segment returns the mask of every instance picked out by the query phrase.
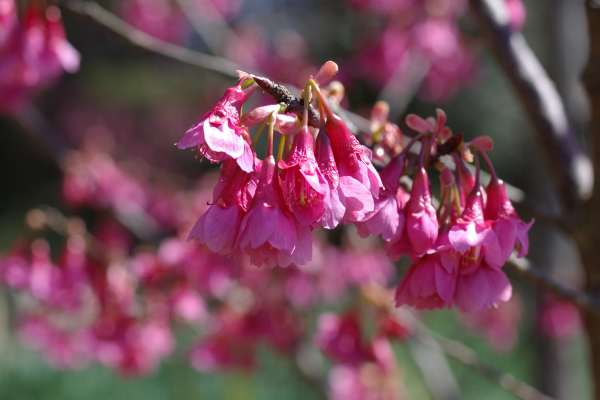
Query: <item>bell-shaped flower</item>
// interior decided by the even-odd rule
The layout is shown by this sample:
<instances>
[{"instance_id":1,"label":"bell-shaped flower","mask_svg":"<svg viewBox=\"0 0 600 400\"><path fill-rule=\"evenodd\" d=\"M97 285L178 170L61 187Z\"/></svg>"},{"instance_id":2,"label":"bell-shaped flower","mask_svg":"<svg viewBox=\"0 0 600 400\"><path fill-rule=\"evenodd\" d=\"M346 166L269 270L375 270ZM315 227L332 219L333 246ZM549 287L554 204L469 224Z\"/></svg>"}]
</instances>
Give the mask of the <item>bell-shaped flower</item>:
<instances>
[{"instance_id":1,"label":"bell-shaped flower","mask_svg":"<svg viewBox=\"0 0 600 400\"><path fill-rule=\"evenodd\" d=\"M421 255L428 251L433 245L437 239L438 235L438 224L436 212L432 202L429 179L426 170L420 167L414 175L410 198L406 206L406 230L411 243L416 253Z\"/></svg>"},{"instance_id":2,"label":"bell-shaped flower","mask_svg":"<svg viewBox=\"0 0 600 400\"><path fill-rule=\"evenodd\" d=\"M235 170L227 180L225 186L213 203L196 223L188 237L188 242L192 239L201 244L206 244L213 251L225 255L235 255L238 249L235 245L241 222L248 209L249 203L256 188L251 175L242 171L237 165Z\"/></svg>"},{"instance_id":3,"label":"bell-shaped flower","mask_svg":"<svg viewBox=\"0 0 600 400\"><path fill-rule=\"evenodd\" d=\"M321 219L322 226L327 229L333 229L343 220L350 222L357 222L363 220L366 214L374 209L373 197L370 191L360 182L351 176L340 174L337 167L330 139L323 125L317 137L315 151L317 162L320 170L327 182L329 187L328 193L325 197L324 201L325 205L325 210Z\"/></svg>"},{"instance_id":4,"label":"bell-shaped flower","mask_svg":"<svg viewBox=\"0 0 600 400\"><path fill-rule=\"evenodd\" d=\"M441 235L436 247L440 254L441 262L448 272L457 273L461 275L468 275L477 270L483 261L489 266L499 268L507 261L503 256L497 236L486 221L484 221L482 195L478 189L470 193L465 209L461 216L447 233Z\"/></svg>"},{"instance_id":5,"label":"bell-shaped flower","mask_svg":"<svg viewBox=\"0 0 600 400\"><path fill-rule=\"evenodd\" d=\"M359 236L365 238L370 234L374 236L382 235L383 240L389 241L401 235L404 229L405 217L402 211L402 204L398 197L399 183L399 179L402 174L406 158L404 153L393 158L380 174L383 184L378 198L374 200L374 208L372 212L367 213L363 221L356 223Z\"/></svg>"},{"instance_id":6,"label":"bell-shaped flower","mask_svg":"<svg viewBox=\"0 0 600 400\"><path fill-rule=\"evenodd\" d=\"M372 351L364 341L362 336L361 329L356 312L351 311L342 316L332 313L325 313L319 316L317 324L317 331L314 337L315 345L330 358L337 363L353 365L357 365L367 361L373 361L374 357Z\"/></svg>"},{"instance_id":7,"label":"bell-shaped flower","mask_svg":"<svg viewBox=\"0 0 600 400\"><path fill-rule=\"evenodd\" d=\"M360 144L354 135L350 132L342 119L329 111L325 125L325 129L330 139L333 152L340 176L348 176L353 178L359 182L368 189L376 199L379 195L379 188L383 186L379 175L371 162L372 156L371 150Z\"/></svg>"},{"instance_id":8,"label":"bell-shaped flower","mask_svg":"<svg viewBox=\"0 0 600 400\"><path fill-rule=\"evenodd\" d=\"M492 228L497 235L502 251L503 256L507 260L516 244L518 251L518 257L523 257L527 255L529 247L529 243L528 232L535 220L533 219L527 224L519 217L506 193L505 185L503 181L493 177L487 188L487 201L485 209L485 218L493 222Z\"/></svg>"},{"instance_id":9,"label":"bell-shaped flower","mask_svg":"<svg viewBox=\"0 0 600 400\"><path fill-rule=\"evenodd\" d=\"M325 197L328 193L329 187L327 182L321 173L315 159L313 137L306 125L294 137L291 150L285 161L281 160L279 164L283 186L283 195L288 205L293 212L296 219L301 225L311 225L320 219L325 210Z\"/></svg>"},{"instance_id":10,"label":"bell-shaped flower","mask_svg":"<svg viewBox=\"0 0 600 400\"><path fill-rule=\"evenodd\" d=\"M456 289L457 273L448 272L442 265L440 259L439 254L433 253L424 256L411 266L406 274L403 278L395 293L395 298L396 306L399 307L405 304L420 309L441 309L446 307L451 308Z\"/></svg>"},{"instance_id":11,"label":"bell-shaped flower","mask_svg":"<svg viewBox=\"0 0 600 400\"><path fill-rule=\"evenodd\" d=\"M275 162L273 156L268 156L263 162L261 170L261 176L256 193L249 206L248 212L243 218L236 241L236 245L243 249L251 258L251 263L258 266L266 264L272 267L278 265L284 268L294 262L300 265L306 264L312 257L312 242L311 229L296 222L286 209L279 184L279 179L275 174Z\"/></svg>"},{"instance_id":12,"label":"bell-shaped flower","mask_svg":"<svg viewBox=\"0 0 600 400\"><path fill-rule=\"evenodd\" d=\"M489 310L492 306L498 307L500 301L507 301L511 298L512 292L512 287L505 273L498 268L490 266L484 261L480 265L473 273L465 275L458 274L456 281L455 293L453 299L454 304L461 312L482 311Z\"/></svg>"},{"instance_id":13,"label":"bell-shaped flower","mask_svg":"<svg viewBox=\"0 0 600 400\"><path fill-rule=\"evenodd\" d=\"M242 170L250 173L254 168L254 155L250 145L250 139L245 130L240 124L240 107L249 97L257 85L254 84L244 90L242 86L249 77L245 76L239 80L237 85L226 90L225 94L213 109L209 111L194 125L189 129L177 144L178 148L198 148L198 152L212 162L218 162L228 159L235 159Z\"/></svg>"}]
</instances>

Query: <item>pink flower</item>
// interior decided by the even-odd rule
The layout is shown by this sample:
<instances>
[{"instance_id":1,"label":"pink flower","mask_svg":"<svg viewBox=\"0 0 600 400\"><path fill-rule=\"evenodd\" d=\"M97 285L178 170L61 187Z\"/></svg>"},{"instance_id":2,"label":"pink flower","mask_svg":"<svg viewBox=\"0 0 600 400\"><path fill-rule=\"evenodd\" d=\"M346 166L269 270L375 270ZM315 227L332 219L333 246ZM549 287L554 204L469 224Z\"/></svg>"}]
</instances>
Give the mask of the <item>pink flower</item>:
<instances>
[{"instance_id":1,"label":"pink flower","mask_svg":"<svg viewBox=\"0 0 600 400\"><path fill-rule=\"evenodd\" d=\"M426 170L421 166L414 175L410 198L405 206L406 220L406 232L414 250L417 255L421 255L427 252L433 245L437 239L438 235L438 222L435 208L433 207L429 179Z\"/></svg>"},{"instance_id":2,"label":"pink flower","mask_svg":"<svg viewBox=\"0 0 600 400\"><path fill-rule=\"evenodd\" d=\"M354 135L350 132L342 119L330 111L327 114L327 120L325 124L325 130L330 139L333 152L340 176L350 176L359 182L369 190L374 198L379 197L379 188L383 186L381 179L371 162L372 156L371 150L360 144Z\"/></svg>"},{"instance_id":3,"label":"pink flower","mask_svg":"<svg viewBox=\"0 0 600 400\"><path fill-rule=\"evenodd\" d=\"M430 255L426 255L413 264L402 280L396 291L395 296L396 306L399 307L405 304L420 309L451 308L456 289L457 277L456 273L450 273L442 266L438 254L435 253Z\"/></svg>"},{"instance_id":4,"label":"pink flower","mask_svg":"<svg viewBox=\"0 0 600 400\"><path fill-rule=\"evenodd\" d=\"M333 360L338 363L357 365L369 360L373 360L373 354L367 345L363 343L360 325L355 312L349 312L342 316L332 313L325 313L319 316L317 331L314 337L314 341L316 346Z\"/></svg>"},{"instance_id":5,"label":"pink flower","mask_svg":"<svg viewBox=\"0 0 600 400\"><path fill-rule=\"evenodd\" d=\"M454 298L454 303L461 312L478 311L483 311L487 310L493 306L498 307L499 301L507 301L511 298L512 292L512 287L505 273L494 267L489 266L483 261L473 273L466 275L458 275L456 282L456 286Z\"/></svg>"},{"instance_id":6,"label":"pink flower","mask_svg":"<svg viewBox=\"0 0 600 400\"><path fill-rule=\"evenodd\" d=\"M461 216L452 227L449 232L443 234L437 244L442 263L449 272L456 272L462 275L467 275L475 271L484 260L487 265L498 268L502 267L508 258L501 248L498 238L490 226L489 222L484 221L483 212L482 196L480 190L474 190L469 196L466 206Z\"/></svg>"},{"instance_id":7,"label":"pink flower","mask_svg":"<svg viewBox=\"0 0 600 400\"><path fill-rule=\"evenodd\" d=\"M237 239L236 245L244 249L246 253L250 255L252 264L259 266L266 264L272 267L278 265L284 268L294 262L300 265L306 264L312 258L312 242L311 229L296 222L288 212L284 204L278 179L275 175L275 162L273 156L268 156L263 162L261 170L261 176L256 193L249 206L248 211L242 220Z\"/></svg>"},{"instance_id":8,"label":"pink flower","mask_svg":"<svg viewBox=\"0 0 600 400\"><path fill-rule=\"evenodd\" d=\"M207 245L212 251L217 252L223 255L235 255L238 251L235 242L240 230L240 224L248 209L249 203L254 194L255 186L249 185L252 180L252 176L244 172L237 166L231 177L226 181L226 185L222 190L215 201L195 224L187 239L188 241L193 239L198 243Z\"/></svg>"},{"instance_id":9,"label":"pink flower","mask_svg":"<svg viewBox=\"0 0 600 400\"><path fill-rule=\"evenodd\" d=\"M506 193L504 182L493 178L486 189L487 193L487 201L485 209L485 218L493 222L492 227L498 238L502 251L503 257L507 260L516 244L518 251L518 257L523 257L527 255L529 247L529 243L528 232L535 220L533 218L529 223L525 223L517 214Z\"/></svg>"},{"instance_id":10,"label":"pink flower","mask_svg":"<svg viewBox=\"0 0 600 400\"><path fill-rule=\"evenodd\" d=\"M358 229L358 233L361 237L366 238L370 234L374 236L382 235L383 240L389 241L402 235L404 229L405 217L402 211L402 203L398 200L399 180L403 170L405 161L404 153L393 158L380 174L383 184L378 198L374 200L374 208L372 212L367 213L362 221L355 223Z\"/></svg>"},{"instance_id":11,"label":"pink flower","mask_svg":"<svg viewBox=\"0 0 600 400\"><path fill-rule=\"evenodd\" d=\"M212 162L218 162L228 159L235 159L242 170L251 173L254 169L254 155L249 143L249 138L245 130L240 124L240 106L245 102L257 85L253 85L246 89L242 90L242 85L248 77L242 77L236 86L227 89L223 97L213 109L209 111L191 128L185 134L177 144L180 149L198 147L198 152Z\"/></svg>"},{"instance_id":12,"label":"pink flower","mask_svg":"<svg viewBox=\"0 0 600 400\"><path fill-rule=\"evenodd\" d=\"M320 219L325 210L325 197L328 193L329 186L319 169L314 153L313 136L305 125L295 136L292 144L292 148L286 160L281 160L278 167L282 170L281 175L284 197L298 222L303 225L311 225Z\"/></svg>"},{"instance_id":13,"label":"pink flower","mask_svg":"<svg viewBox=\"0 0 600 400\"><path fill-rule=\"evenodd\" d=\"M361 221L367 213L373 210L373 197L368 188L352 176L340 176L336 163L330 140L323 125L317 137L315 152L319 168L328 183L329 189L328 193L324 199L325 209L321 221L323 227L327 229L333 229L343 220L351 222Z\"/></svg>"}]
</instances>

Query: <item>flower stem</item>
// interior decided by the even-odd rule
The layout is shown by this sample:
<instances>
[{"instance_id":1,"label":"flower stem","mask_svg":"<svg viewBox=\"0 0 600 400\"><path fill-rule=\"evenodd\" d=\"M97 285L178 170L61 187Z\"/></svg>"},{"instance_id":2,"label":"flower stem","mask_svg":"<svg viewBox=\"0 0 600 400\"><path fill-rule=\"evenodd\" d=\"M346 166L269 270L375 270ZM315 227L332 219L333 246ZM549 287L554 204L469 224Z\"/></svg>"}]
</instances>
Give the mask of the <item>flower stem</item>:
<instances>
[{"instance_id":1,"label":"flower stem","mask_svg":"<svg viewBox=\"0 0 600 400\"><path fill-rule=\"evenodd\" d=\"M255 150L256 145L267 123L270 119L272 117L273 113L271 113L268 117L264 119L259 128L252 141L251 148L253 150Z\"/></svg>"},{"instance_id":2,"label":"flower stem","mask_svg":"<svg viewBox=\"0 0 600 400\"><path fill-rule=\"evenodd\" d=\"M491 182L497 182L500 180L499 179L491 162L487 154L483 151L481 149L479 146L472 144L468 146L472 148L473 148L476 152L480 154L486 165L491 176Z\"/></svg>"},{"instance_id":3,"label":"flower stem","mask_svg":"<svg viewBox=\"0 0 600 400\"><path fill-rule=\"evenodd\" d=\"M273 139L275 122L275 118L274 112L272 113L271 113L268 119L269 121L268 143L267 148L267 157L272 156L273 156Z\"/></svg>"},{"instance_id":4,"label":"flower stem","mask_svg":"<svg viewBox=\"0 0 600 400\"><path fill-rule=\"evenodd\" d=\"M280 138L278 153L277 162L278 164L281 159L282 159L285 145L286 139L286 137L290 135L283 135Z\"/></svg>"}]
</instances>

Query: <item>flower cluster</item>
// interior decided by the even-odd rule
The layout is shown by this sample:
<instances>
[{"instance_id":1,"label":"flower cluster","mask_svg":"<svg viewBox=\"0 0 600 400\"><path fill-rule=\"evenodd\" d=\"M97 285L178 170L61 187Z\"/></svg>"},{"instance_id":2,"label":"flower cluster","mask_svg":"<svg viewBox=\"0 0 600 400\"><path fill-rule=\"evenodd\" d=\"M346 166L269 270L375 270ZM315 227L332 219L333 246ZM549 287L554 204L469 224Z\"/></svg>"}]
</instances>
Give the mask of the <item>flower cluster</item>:
<instances>
[{"instance_id":1,"label":"flower cluster","mask_svg":"<svg viewBox=\"0 0 600 400\"><path fill-rule=\"evenodd\" d=\"M485 310L511 298L511 286L501 268L517 246L519 258L526 254L529 246L527 232L530 227L516 213L486 154L494 145L485 135L466 143L446 126L446 114L438 109L436 118L423 119L414 115L407 116L407 125L417 132L417 136L378 173L373 166L371 150L360 144L341 118L331 110L320 89L337 71L337 65L328 61L314 79L309 79L304 91L304 113L300 119L286 113L281 105L263 106L239 115L241 107L255 87L254 77L243 73L238 85L229 89L215 108L204 115L184 136L178 144L179 148L191 148L212 161L224 161L220 181L214 190L213 202L194 227L189 237L223 255L233 256L243 251L250 256L253 264L285 267L293 263L304 265L311 259L311 231L318 226L331 230L340 224L355 224L361 237L381 235L386 242L385 249L394 261L407 254L413 263L396 292L397 305L407 304L421 308L441 308L455 306L463 312ZM248 128L262 121L263 126L269 125L268 153L264 160L258 160L253 150L262 129L250 140ZM311 91L315 92L321 116L321 126L319 132L312 132L308 125L308 106L311 102ZM428 170L430 166L439 169L442 183L439 208L434 207ZM479 158L484 160L493 178L485 189L480 183ZM407 165L414 170L410 195L399 183ZM277 164L273 155L273 133L276 128L282 133ZM409 157L411 149L421 139L419 157ZM477 164L475 176L464 164L465 160ZM377 126L386 127L385 121L379 121ZM450 162L439 160L445 154ZM400 134L392 126L390 133Z\"/></svg>"},{"instance_id":2,"label":"flower cluster","mask_svg":"<svg viewBox=\"0 0 600 400\"><path fill-rule=\"evenodd\" d=\"M0 113L10 113L16 111L37 90L47 86L65 71L73 73L79 69L80 55L67 41L59 9L55 6L43 7L32 1L19 19L17 12L17 5L14 0L0 0Z\"/></svg>"},{"instance_id":3,"label":"flower cluster","mask_svg":"<svg viewBox=\"0 0 600 400\"><path fill-rule=\"evenodd\" d=\"M308 124L308 101L302 121L293 116L280 113L280 105L259 107L246 113L240 118L240 108L256 87L252 77L242 73L242 77L235 87L228 89L218 105L203 116L182 138L177 147L197 149L198 155L215 162L224 160L220 181L215 188L212 205L198 221L189 237L223 255L235 255L241 250L250 255L252 264L284 267L293 263L304 266L312 257L312 229L320 225L327 229L334 229L338 224L362 221L374 206L374 198L378 197L381 181L371 162L371 151L360 144L341 119L330 110L319 91L319 84L329 80L338 70L334 63L327 63L305 91L308 97L312 86L319 97L319 103L324 110L321 127L316 143ZM261 121L269 126L268 153L264 160L257 160L253 149L260 132L251 143L247 128ZM282 133L277 164L273 155L273 136L275 128Z\"/></svg>"}]
</instances>

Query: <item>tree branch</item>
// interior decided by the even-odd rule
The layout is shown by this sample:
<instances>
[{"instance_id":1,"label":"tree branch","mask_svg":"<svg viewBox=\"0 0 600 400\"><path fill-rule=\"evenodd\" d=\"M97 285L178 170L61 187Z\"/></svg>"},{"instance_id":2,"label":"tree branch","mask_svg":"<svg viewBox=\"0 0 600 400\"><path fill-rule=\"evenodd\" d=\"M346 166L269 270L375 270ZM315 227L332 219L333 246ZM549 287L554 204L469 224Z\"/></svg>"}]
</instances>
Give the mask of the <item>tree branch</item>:
<instances>
[{"instance_id":1,"label":"tree branch","mask_svg":"<svg viewBox=\"0 0 600 400\"><path fill-rule=\"evenodd\" d=\"M505 265L505 269L511 272L532 284L540 289L550 292L562 298L571 302L581 310L594 315L600 318L600 303L594 300L590 295L568 286L555 279L544 271L536 267L528 260L524 258L516 258L514 253Z\"/></svg>"},{"instance_id":2,"label":"tree branch","mask_svg":"<svg viewBox=\"0 0 600 400\"><path fill-rule=\"evenodd\" d=\"M91 19L109 30L118 34L125 39L136 46L178 61L183 63L202 68L221 75L232 78L239 78L235 70L242 69L239 65L225 59L196 52L153 37L135 28L112 13L106 10L94 1L68 0L59 0L58 3L68 10L74 13Z\"/></svg>"},{"instance_id":3,"label":"tree branch","mask_svg":"<svg viewBox=\"0 0 600 400\"><path fill-rule=\"evenodd\" d=\"M531 386L518 380L510 374L499 371L488 364L484 361L472 350L460 342L446 338L430 330L414 317L415 331L413 334L413 338L429 348L436 349L457 360L521 399L526 400L553 400L552 398L540 392Z\"/></svg>"},{"instance_id":4,"label":"tree branch","mask_svg":"<svg viewBox=\"0 0 600 400\"><path fill-rule=\"evenodd\" d=\"M594 174L589 157L581 150L579 142L567 118L563 102L554 85L530 48L521 33L512 31L509 25L509 18L507 6L502 0L470 0L471 9L480 23L480 27L522 102L535 128L539 141L544 149L553 175L557 182L565 211L572 214L580 201L590 197L594 179Z\"/></svg>"}]
</instances>

